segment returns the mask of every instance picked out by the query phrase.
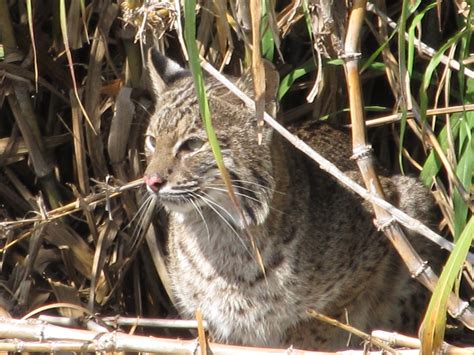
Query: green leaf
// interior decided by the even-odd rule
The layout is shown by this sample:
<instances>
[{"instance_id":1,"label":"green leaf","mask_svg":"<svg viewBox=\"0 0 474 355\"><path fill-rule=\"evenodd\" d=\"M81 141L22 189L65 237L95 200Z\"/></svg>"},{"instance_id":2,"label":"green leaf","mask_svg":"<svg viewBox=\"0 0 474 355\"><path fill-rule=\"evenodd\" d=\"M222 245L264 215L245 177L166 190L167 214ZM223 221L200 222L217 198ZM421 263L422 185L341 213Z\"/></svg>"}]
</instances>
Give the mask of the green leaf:
<instances>
[{"instance_id":1,"label":"green leaf","mask_svg":"<svg viewBox=\"0 0 474 355\"><path fill-rule=\"evenodd\" d=\"M423 326L421 330L422 353L427 354L437 353L441 346L444 337L446 320L447 301L456 280L465 260L474 237L474 217L471 217L469 222L457 241L453 250L450 255L436 286L432 296L423 322Z\"/></svg>"},{"instance_id":2,"label":"green leaf","mask_svg":"<svg viewBox=\"0 0 474 355\"><path fill-rule=\"evenodd\" d=\"M262 48L262 53L265 58L271 61L273 60L275 49L275 43L272 32L269 26L268 15L269 17L268 10L268 1L262 1L262 14L261 33L263 33L261 42Z\"/></svg>"},{"instance_id":3,"label":"green leaf","mask_svg":"<svg viewBox=\"0 0 474 355\"><path fill-rule=\"evenodd\" d=\"M445 51L460 40L465 34L468 29L464 28L455 34L444 43L441 47L434 55L430 61L427 67L424 75L422 84L420 88L420 112L422 119L426 119L426 113L428 105L428 97L427 95L431 80L434 72L440 63Z\"/></svg>"},{"instance_id":4,"label":"green leaf","mask_svg":"<svg viewBox=\"0 0 474 355\"><path fill-rule=\"evenodd\" d=\"M433 182L433 178L437 175L441 167L441 163L438 158L435 152L431 151L423 166L420 176L421 181L427 186L431 186ZM460 124L462 121L462 114L454 114L450 120L453 139L456 139L459 133ZM444 152L448 148L447 134L447 130L448 126L446 125L442 130L438 136L438 140Z\"/></svg>"},{"instance_id":5,"label":"green leaf","mask_svg":"<svg viewBox=\"0 0 474 355\"><path fill-rule=\"evenodd\" d=\"M300 67L295 69L285 76L281 81L278 91L278 100L282 99L291 87L296 80L301 77L314 70L315 66L313 59L311 59L306 62Z\"/></svg>"},{"instance_id":6,"label":"green leaf","mask_svg":"<svg viewBox=\"0 0 474 355\"><path fill-rule=\"evenodd\" d=\"M191 70L198 99L200 111L203 122L209 141L210 145L218 167L228 191L231 200L239 211L240 210L239 203L235 196L230 178L226 168L224 164L218 140L212 125L211 114L205 88L202 71L199 61L199 56L196 41L196 16L195 12L196 4L196 0L186 0L184 4L185 30L184 35L189 58L189 65Z\"/></svg>"},{"instance_id":7,"label":"green leaf","mask_svg":"<svg viewBox=\"0 0 474 355\"><path fill-rule=\"evenodd\" d=\"M461 182L468 192L471 187L473 182L472 180L474 171L474 141L470 140L461 158L455 171ZM468 217L469 207L460 195L456 188L453 195L454 214L455 240L457 240L461 232L464 228Z\"/></svg>"},{"instance_id":8,"label":"green leaf","mask_svg":"<svg viewBox=\"0 0 474 355\"><path fill-rule=\"evenodd\" d=\"M199 57L196 42L196 17L195 12L196 4L196 0L188 0L184 2L185 30L184 35L189 56L189 63L193 78L199 102L200 112L211 147L219 167L224 166L219 144L214 130L212 126L211 115L207 98L201 67L199 61Z\"/></svg>"},{"instance_id":9,"label":"green leaf","mask_svg":"<svg viewBox=\"0 0 474 355\"><path fill-rule=\"evenodd\" d=\"M402 87L401 89L402 93L402 102L400 106L402 112L401 116L400 127L400 140L399 159L401 170L403 172L403 165L402 152L404 141L405 131L406 127L407 107L407 97L406 89L403 85L409 86L409 82L405 83L404 79L409 80L410 78L407 74L407 65L405 36L406 22L409 15L409 0L403 0L400 18L398 25L398 39L397 37L398 48L399 70L400 80Z\"/></svg>"},{"instance_id":10,"label":"green leaf","mask_svg":"<svg viewBox=\"0 0 474 355\"><path fill-rule=\"evenodd\" d=\"M429 11L435 7L437 3L433 1L433 3L429 5L419 13L415 16L408 30L408 38L409 36L408 44L407 69L410 76L412 75L413 71L413 67L415 55L415 47L414 43L415 35L415 31L418 27L426 14Z\"/></svg>"}]
</instances>

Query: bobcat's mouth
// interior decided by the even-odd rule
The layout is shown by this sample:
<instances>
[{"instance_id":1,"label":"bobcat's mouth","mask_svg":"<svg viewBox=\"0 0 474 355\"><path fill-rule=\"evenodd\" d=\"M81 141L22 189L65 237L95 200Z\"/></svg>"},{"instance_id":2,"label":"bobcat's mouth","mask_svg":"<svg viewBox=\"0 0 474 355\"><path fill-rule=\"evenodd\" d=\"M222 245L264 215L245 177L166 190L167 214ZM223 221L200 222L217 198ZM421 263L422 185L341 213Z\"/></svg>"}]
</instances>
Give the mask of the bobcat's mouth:
<instances>
[{"instance_id":1,"label":"bobcat's mouth","mask_svg":"<svg viewBox=\"0 0 474 355\"><path fill-rule=\"evenodd\" d=\"M199 196L198 196L200 189L197 183L193 184L181 185L170 185L169 183L165 183L158 191L154 191L149 187L147 185L147 189L151 194L155 194L159 199L160 204L161 204L167 209L171 211L182 212L188 212L194 209L197 205L197 200L199 200Z\"/></svg>"}]
</instances>

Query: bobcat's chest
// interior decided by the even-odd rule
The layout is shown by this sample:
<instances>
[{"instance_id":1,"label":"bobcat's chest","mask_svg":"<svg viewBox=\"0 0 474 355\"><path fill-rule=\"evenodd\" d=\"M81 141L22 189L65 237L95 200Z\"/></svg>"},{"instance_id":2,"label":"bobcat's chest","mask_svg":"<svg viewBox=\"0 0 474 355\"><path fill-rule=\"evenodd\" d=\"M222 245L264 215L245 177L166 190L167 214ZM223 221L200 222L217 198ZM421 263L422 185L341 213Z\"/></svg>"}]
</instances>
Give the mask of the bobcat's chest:
<instances>
[{"instance_id":1,"label":"bobcat's chest","mask_svg":"<svg viewBox=\"0 0 474 355\"><path fill-rule=\"evenodd\" d=\"M201 230L196 224L173 224L170 233L170 259L171 277L180 312L187 318L194 318L197 308L201 311L205 320L209 323L213 335L216 340L232 343L250 344L271 346L280 344L287 328L297 323L304 310L298 303L292 289L287 287L286 280L290 279L291 270L284 257L278 258L278 265L267 269L263 275L260 267L255 260L250 249L243 248L242 241L236 240L236 235L229 235L232 231L209 224ZM206 235L208 230L214 235ZM242 247L236 247L237 243Z\"/></svg>"}]
</instances>

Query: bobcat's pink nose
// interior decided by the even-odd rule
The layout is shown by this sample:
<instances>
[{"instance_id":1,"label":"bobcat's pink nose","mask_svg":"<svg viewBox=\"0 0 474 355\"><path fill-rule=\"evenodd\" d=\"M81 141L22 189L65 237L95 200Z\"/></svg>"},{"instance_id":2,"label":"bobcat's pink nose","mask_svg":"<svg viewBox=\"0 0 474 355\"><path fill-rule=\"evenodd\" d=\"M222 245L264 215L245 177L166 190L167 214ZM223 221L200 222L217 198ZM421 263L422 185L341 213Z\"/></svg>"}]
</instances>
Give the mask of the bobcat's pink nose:
<instances>
[{"instance_id":1,"label":"bobcat's pink nose","mask_svg":"<svg viewBox=\"0 0 474 355\"><path fill-rule=\"evenodd\" d=\"M160 189L166 182L166 181L162 176L157 173L155 173L150 176L145 174L144 176L144 180L146 184L148 189L152 192L157 193Z\"/></svg>"}]
</instances>

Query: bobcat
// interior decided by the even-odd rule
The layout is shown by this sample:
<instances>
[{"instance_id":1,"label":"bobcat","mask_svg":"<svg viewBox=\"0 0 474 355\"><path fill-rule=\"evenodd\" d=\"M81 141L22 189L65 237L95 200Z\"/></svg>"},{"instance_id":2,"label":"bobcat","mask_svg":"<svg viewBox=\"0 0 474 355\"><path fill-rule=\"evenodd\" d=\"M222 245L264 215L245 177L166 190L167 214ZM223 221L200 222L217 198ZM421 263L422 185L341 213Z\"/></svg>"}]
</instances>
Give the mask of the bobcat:
<instances>
[{"instance_id":1,"label":"bobcat","mask_svg":"<svg viewBox=\"0 0 474 355\"><path fill-rule=\"evenodd\" d=\"M215 340L233 344L279 347L292 345L304 349L335 350L360 346L360 340L353 337L349 342L347 333L313 319L306 312L313 309L363 330L382 329L414 333L426 300L426 294L420 285L412 279L403 263L384 236L375 228L370 206L323 171L312 161L268 127L263 128L263 143L258 146L255 114L215 79L206 77L206 87L215 130L225 164L241 207L241 214L230 200L203 127L191 73L153 49L149 52L148 69L152 88L156 98L156 110L151 117L144 141L148 164L144 177L148 191L156 196L169 214L169 271L179 311L183 317L194 318L196 309L200 309ZM402 176L382 177L388 200L421 221L430 222L434 205L429 193L415 178ZM345 159L350 153L348 142L327 138L327 134L343 135L324 125L313 134L313 146L335 160L353 179L360 181L359 175ZM267 110L273 110L278 77L269 70L267 86ZM424 238L413 236L413 242L420 251L431 254L430 246L424 244ZM254 237L264 268L256 259L249 235ZM246 80L236 83L249 93Z\"/></svg>"}]
</instances>

